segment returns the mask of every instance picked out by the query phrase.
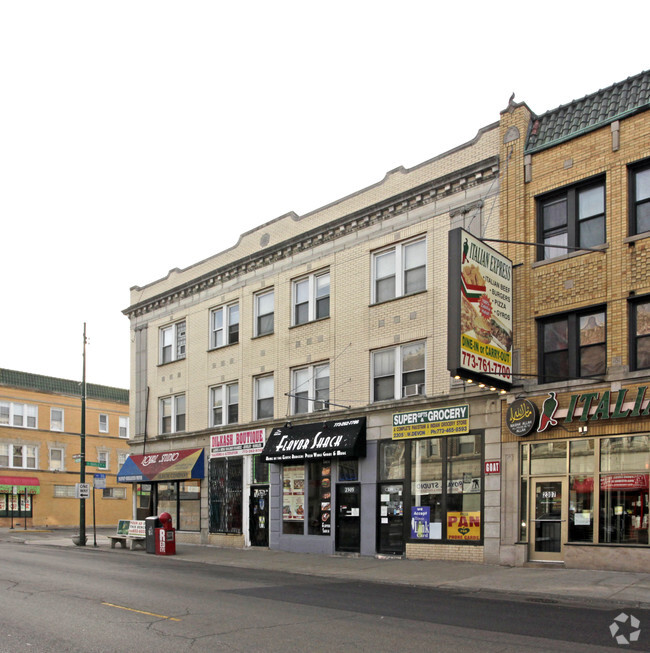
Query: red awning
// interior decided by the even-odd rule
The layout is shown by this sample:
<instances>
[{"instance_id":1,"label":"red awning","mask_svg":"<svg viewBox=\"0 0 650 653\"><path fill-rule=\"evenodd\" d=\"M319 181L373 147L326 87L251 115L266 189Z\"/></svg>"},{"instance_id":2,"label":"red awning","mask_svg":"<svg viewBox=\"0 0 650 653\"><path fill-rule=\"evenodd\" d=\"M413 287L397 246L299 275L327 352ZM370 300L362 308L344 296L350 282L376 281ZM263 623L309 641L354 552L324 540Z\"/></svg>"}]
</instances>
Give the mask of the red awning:
<instances>
[{"instance_id":1,"label":"red awning","mask_svg":"<svg viewBox=\"0 0 650 653\"><path fill-rule=\"evenodd\" d=\"M8 494L14 492L14 488L16 488L18 493L24 493L26 488L29 494L37 494L40 490L40 483L38 478L34 477L8 476L0 476L0 493Z\"/></svg>"}]
</instances>

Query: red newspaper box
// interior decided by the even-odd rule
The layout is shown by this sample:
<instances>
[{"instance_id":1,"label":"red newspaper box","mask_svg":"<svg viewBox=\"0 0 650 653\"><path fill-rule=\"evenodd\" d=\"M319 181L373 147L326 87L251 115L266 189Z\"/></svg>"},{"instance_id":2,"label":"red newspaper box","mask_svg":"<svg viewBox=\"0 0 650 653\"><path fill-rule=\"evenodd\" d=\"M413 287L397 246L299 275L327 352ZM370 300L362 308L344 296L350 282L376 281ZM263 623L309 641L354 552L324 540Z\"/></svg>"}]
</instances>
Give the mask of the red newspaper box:
<instances>
[{"instance_id":1,"label":"red newspaper box","mask_svg":"<svg viewBox=\"0 0 650 653\"><path fill-rule=\"evenodd\" d=\"M172 519L170 513L164 512L159 517L161 527L155 529L156 554L159 555L173 555L176 553L175 546L175 530L172 526Z\"/></svg>"}]
</instances>

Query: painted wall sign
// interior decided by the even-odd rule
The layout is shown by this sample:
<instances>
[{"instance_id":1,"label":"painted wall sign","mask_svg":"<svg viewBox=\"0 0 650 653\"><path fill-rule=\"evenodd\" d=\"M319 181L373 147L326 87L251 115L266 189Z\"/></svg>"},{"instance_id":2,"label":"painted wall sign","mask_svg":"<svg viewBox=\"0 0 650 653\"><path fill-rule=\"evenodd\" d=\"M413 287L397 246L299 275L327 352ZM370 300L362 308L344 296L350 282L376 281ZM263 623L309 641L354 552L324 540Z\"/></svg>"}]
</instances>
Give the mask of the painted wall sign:
<instances>
[{"instance_id":1,"label":"painted wall sign","mask_svg":"<svg viewBox=\"0 0 650 653\"><path fill-rule=\"evenodd\" d=\"M496 460L497 461L485 461L484 466L484 474L500 474L500 461Z\"/></svg>"},{"instance_id":2,"label":"painted wall sign","mask_svg":"<svg viewBox=\"0 0 650 653\"><path fill-rule=\"evenodd\" d=\"M539 412L536 405L527 399L516 399L513 403L509 405L506 411L506 425L510 432L517 436L527 436L537 427Z\"/></svg>"},{"instance_id":3,"label":"painted wall sign","mask_svg":"<svg viewBox=\"0 0 650 653\"><path fill-rule=\"evenodd\" d=\"M454 376L484 382L499 388L509 390L512 382L512 262L496 250L463 229L454 229L449 232L448 313L448 368Z\"/></svg>"},{"instance_id":4,"label":"painted wall sign","mask_svg":"<svg viewBox=\"0 0 650 653\"><path fill-rule=\"evenodd\" d=\"M469 432L469 404L458 405L411 412L392 414L392 439L397 440L458 434L464 434Z\"/></svg>"}]
</instances>

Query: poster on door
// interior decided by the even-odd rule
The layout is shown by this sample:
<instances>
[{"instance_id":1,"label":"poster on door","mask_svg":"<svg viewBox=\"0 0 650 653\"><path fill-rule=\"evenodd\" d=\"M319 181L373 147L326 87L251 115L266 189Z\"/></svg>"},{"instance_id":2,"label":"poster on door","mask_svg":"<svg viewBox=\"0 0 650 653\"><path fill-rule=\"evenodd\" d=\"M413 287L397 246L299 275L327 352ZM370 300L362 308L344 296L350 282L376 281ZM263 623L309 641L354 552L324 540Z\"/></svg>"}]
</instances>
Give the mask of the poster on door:
<instances>
[{"instance_id":1,"label":"poster on door","mask_svg":"<svg viewBox=\"0 0 650 653\"><path fill-rule=\"evenodd\" d=\"M447 512L447 539L452 540L473 541L480 540L480 520L481 514L479 510L475 512Z\"/></svg>"}]
</instances>

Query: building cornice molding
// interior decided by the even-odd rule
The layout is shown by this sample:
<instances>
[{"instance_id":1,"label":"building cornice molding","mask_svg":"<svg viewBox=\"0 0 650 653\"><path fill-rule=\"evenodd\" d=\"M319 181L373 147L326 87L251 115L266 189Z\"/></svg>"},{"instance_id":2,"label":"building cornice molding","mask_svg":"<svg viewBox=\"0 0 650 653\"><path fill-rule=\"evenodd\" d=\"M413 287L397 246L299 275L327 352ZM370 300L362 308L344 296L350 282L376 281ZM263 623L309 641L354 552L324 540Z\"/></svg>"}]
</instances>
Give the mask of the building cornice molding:
<instances>
[{"instance_id":1,"label":"building cornice molding","mask_svg":"<svg viewBox=\"0 0 650 653\"><path fill-rule=\"evenodd\" d=\"M132 305L122 312L130 318L138 317L219 285L319 246L394 218L405 213L422 207L498 177L499 171L499 157L495 155L466 167L435 179L310 230L265 249L227 264L169 290Z\"/></svg>"}]
</instances>

